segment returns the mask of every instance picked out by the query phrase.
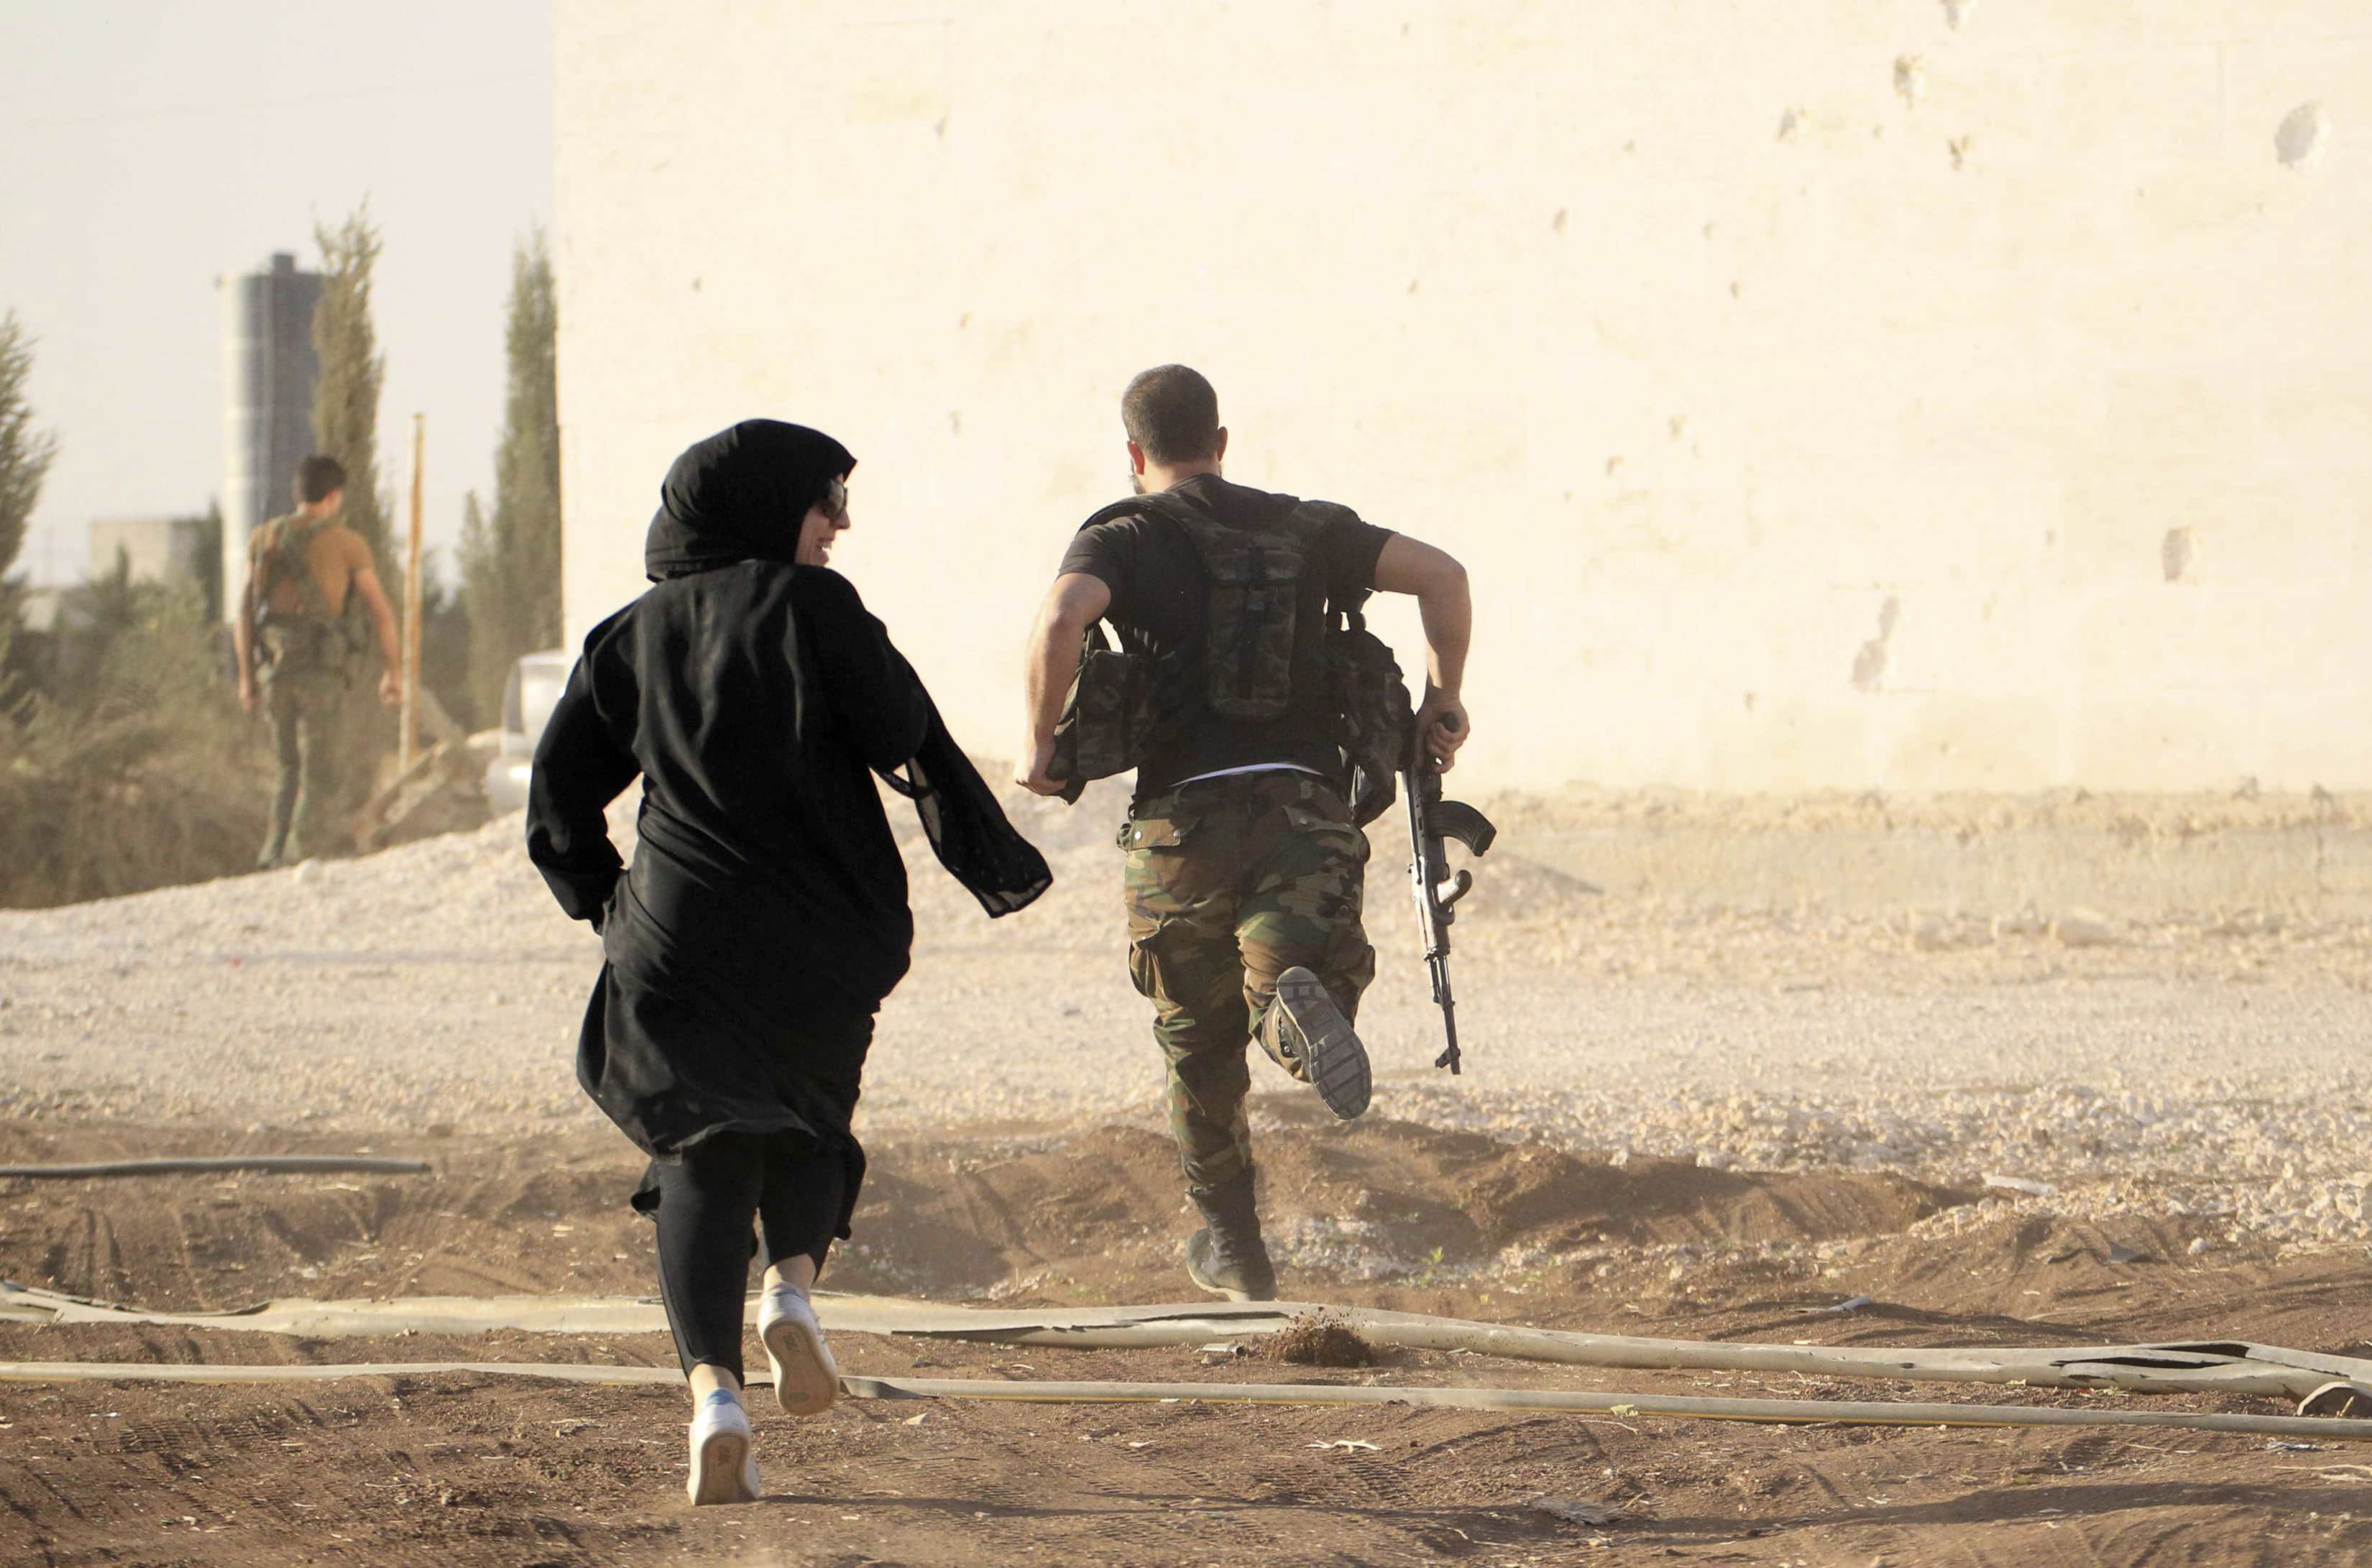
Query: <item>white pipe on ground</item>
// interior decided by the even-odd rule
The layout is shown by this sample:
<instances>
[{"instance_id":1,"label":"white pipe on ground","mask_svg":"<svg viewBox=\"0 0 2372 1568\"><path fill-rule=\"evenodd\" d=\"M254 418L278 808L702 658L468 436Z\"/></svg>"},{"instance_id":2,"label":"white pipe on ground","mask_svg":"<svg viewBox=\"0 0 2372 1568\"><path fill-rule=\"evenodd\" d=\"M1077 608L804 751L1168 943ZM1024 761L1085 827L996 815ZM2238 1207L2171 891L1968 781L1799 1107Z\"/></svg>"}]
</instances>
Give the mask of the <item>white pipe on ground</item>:
<instances>
[{"instance_id":1,"label":"white pipe on ground","mask_svg":"<svg viewBox=\"0 0 2372 1568\"><path fill-rule=\"evenodd\" d=\"M1933 1381L2078 1388L2115 1388L2136 1393L2232 1393L2302 1399L2335 1381L2372 1388L2372 1362L2233 1341L2083 1347L1901 1348L1709 1342L1537 1330L1413 1314L1289 1303L1201 1304L1080 1309L983 1309L898 1299L818 1294L815 1304L827 1330L1085 1349L1196 1347L1216 1340L1273 1334L1310 1312L1328 1312L1378 1346L1482 1353L1553 1365L1643 1370L1746 1371L1895 1381ZM144 1312L0 1284L0 1320L138 1324L296 1334L318 1338L424 1333L459 1334L506 1329L561 1333L658 1332L666 1326L656 1302L615 1297L422 1297L390 1301L276 1302L232 1314Z\"/></svg>"},{"instance_id":2,"label":"white pipe on ground","mask_svg":"<svg viewBox=\"0 0 2372 1568\"><path fill-rule=\"evenodd\" d=\"M1718 1399L1609 1392L1279 1384L1054 1382L844 1376L843 1392L856 1399L953 1399L1039 1403L1182 1402L1309 1406L1394 1405L1501 1411L1544 1411L1725 1420L1783 1424L1843 1424L1903 1427L2151 1427L2312 1439L2372 1441L2372 1421L2285 1416L1926 1403L1834 1402L1812 1400ZM0 1381L75 1382L268 1383L466 1374L633 1386L681 1385L672 1368L557 1364L450 1363L269 1365L50 1363L0 1363Z\"/></svg>"},{"instance_id":3,"label":"white pipe on ground","mask_svg":"<svg viewBox=\"0 0 2372 1568\"><path fill-rule=\"evenodd\" d=\"M0 1166L0 1179L88 1179L180 1174L238 1172L277 1174L340 1173L420 1174L431 1171L429 1162L414 1159L356 1156L277 1155L145 1158L74 1164Z\"/></svg>"}]
</instances>

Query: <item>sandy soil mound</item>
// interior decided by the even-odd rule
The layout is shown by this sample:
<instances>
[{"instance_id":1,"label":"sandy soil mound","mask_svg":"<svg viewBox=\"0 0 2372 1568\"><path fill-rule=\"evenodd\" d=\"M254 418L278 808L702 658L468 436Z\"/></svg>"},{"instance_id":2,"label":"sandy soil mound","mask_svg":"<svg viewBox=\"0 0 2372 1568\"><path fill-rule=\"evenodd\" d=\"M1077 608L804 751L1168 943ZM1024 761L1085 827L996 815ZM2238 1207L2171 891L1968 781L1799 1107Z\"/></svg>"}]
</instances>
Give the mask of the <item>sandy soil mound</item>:
<instances>
[{"instance_id":1,"label":"sandy soil mound","mask_svg":"<svg viewBox=\"0 0 2372 1568\"><path fill-rule=\"evenodd\" d=\"M1311 1120L1266 1139L1262 1175L1273 1252L1286 1273L1325 1283L1455 1276L1572 1255L1589 1248L1697 1245L1765 1249L1896 1232L1973 1196L1887 1173L1780 1173L1751 1176L1639 1157L1619 1167L1557 1150L1382 1120L1331 1125ZM1157 1277L1170 1261L1184 1218L1175 1152L1164 1133L1111 1127L1089 1132L1057 1148L942 1174L901 1175L902 1146L884 1152L885 1175L861 1212L863 1268L884 1284L936 1295L1006 1292L1043 1270L1074 1271L1087 1248Z\"/></svg>"},{"instance_id":2,"label":"sandy soil mound","mask_svg":"<svg viewBox=\"0 0 2372 1568\"><path fill-rule=\"evenodd\" d=\"M18 1186L44 1223L0 1225L0 1275L76 1294L215 1309L276 1294L319 1296L647 1289L648 1228L623 1207L640 1166L621 1140L592 1133L525 1144L417 1139L381 1144L430 1159L434 1177L173 1177L125 1188L97 1182ZM1736 1173L1637 1156L1623 1163L1387 1121L1277 1122L1273 1102L1262 1179L1272 1246L1290 1290L1310 1294L1356 1284L1500 1278L1619 1256L1639 1260L1700 1252L1812 1256L1819 1245L1896 1234L1980 1196L1887 1173ZM943 1138L878 1144L853 1242L834 1263L834 1285L866 1292L1011 1299L1064 1288L1134 1300L1177 1292L1177 1246L1192 1223L1167 1136L1138 1127L1101 1127L1032 1151ZM187 1133L125 1128L42 1133L0 1127L0 1155L23 1162L186 1152ZM275 1142L278 1152L321 1152L336 1146L319 1138Z\"/></svg>"}]
</instances>

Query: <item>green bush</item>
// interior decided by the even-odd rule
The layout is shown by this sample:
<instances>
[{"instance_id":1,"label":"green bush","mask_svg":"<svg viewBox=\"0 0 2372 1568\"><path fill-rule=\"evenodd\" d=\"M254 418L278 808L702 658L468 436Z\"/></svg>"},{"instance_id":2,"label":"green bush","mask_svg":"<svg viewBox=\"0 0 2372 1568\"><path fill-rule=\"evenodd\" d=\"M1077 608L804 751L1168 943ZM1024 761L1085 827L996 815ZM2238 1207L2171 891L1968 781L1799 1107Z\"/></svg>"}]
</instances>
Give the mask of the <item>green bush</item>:
<instances>
[{"instance_id":1,"label":"green bush","mask_svg":"<svg viewBox=\"0 0 2372 1568\"><path fill-rule=\"evenodd\" d=\"M263 834L270 772L263 724L240 712L219 627L205 613L203 592L195 585L134 583L120 574L81 591L72 636L90 656L68 661L79 673L70 684L45 686L38 670L0 675L0 907L41 906L123 894L236 873L250 866Z\"/></svg>"}]
</instances>

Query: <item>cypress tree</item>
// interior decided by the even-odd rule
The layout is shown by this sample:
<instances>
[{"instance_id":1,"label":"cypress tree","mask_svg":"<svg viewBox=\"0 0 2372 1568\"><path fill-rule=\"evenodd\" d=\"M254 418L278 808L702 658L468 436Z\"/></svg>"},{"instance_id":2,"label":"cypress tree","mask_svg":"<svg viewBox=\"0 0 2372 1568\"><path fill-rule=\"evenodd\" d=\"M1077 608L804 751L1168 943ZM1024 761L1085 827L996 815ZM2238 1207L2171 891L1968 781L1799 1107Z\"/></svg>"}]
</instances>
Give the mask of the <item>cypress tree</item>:
<instances>
[{"instance_id":1,"label":"cypress tree","mask_svg":"<svg viewBox=\"0 0 2372 1568\"><path fill-rule=\"evenodd\" d=\"M57 447L54 435L32 430L32 411L25 392L33 362L32 341L13 312L0 318L0 575L6 575L21 551L31 517Z\"/></svg>"},{"instance_id":2,"label":"cypress tree","mask_svg":"<svg viewBox=\"0 0 2372 1568\"><path fill-rule=\"evenodd\" d=\"M371 547L381 580L401 619L402 581L379 487L376 459L377 422L384 368L370 313L373 273L382 247L378 231L369 221L366 203L338 226L315 226L323 265L323 286L311 326L318 365L312 406L314 448L339 460L348 475L340 521L362 535ZM381 761L393 751L394 733L374 694L380 662L375 649L354 661L354 686L342 706L338 732L340 800L329 819L343 823L376 789ZM349 615L363 615L359 604L349 604Z\"/></svg>"},{"instance_id":3,"label":"cypress tree","mask_svg":"<svg viewBox=\"0 0 2372 1568\"><path fill-rule=\"evenodd\" d=\"M471 704L483 722L494 722L511 666L523 654L555 647L561 640L561 515L555 360L556 308L554 284L545 237L538 228L515 249L506 336L507 388L505 429L495 455L495 483L490 516L471 495L465 516L461 557L464 598L470 625Z\"/></svg>"},{"instance_id":4,"label":"cypress tree","mask_svg":"<svg viewBox=\"0 0 2372 1568\"><path fill-rule=\"evenodd\" d=\"M371 543L383 583L400 583L376 465L376 437L385 359L378 354L370 307L373 274L382 246L378 229L369 222L366 203L336 226L316 225L316 238L322 254L324 280L311 327L318 368L311 406L315 449L339 459L348 475L342 520ZM285 484L287 476L273 476L273 482Z\"/></svg>"}]
</instances>

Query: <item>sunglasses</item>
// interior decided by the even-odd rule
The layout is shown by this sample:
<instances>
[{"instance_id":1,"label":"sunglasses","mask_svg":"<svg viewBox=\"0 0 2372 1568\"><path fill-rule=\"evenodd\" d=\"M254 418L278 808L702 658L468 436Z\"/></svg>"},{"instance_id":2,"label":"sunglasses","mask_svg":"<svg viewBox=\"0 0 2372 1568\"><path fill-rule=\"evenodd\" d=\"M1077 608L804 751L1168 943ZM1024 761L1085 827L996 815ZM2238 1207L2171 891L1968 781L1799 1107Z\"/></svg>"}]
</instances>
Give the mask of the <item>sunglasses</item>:
<instances>
[{"instance_id":1,"label":"sunglasses","mask_svg":"<svg viewBox=\"0 0 2372 1568\"><path fill-rule=\"evenodd\" d=\"M827 517L834 521L844 520L848 511L848 492L843 479L836 476L829 480L823 493L815 504L816 508L824 513Z\"/></svg>"}]
</instances>

